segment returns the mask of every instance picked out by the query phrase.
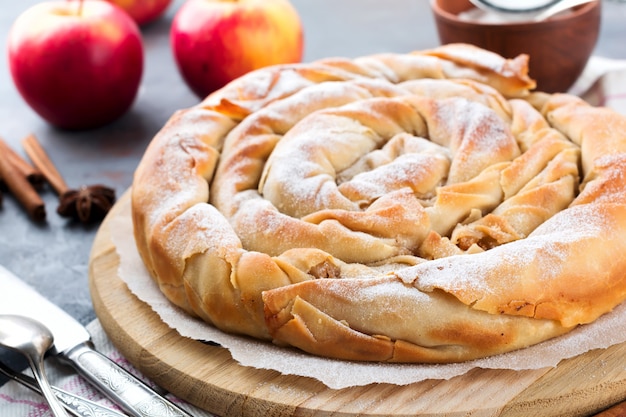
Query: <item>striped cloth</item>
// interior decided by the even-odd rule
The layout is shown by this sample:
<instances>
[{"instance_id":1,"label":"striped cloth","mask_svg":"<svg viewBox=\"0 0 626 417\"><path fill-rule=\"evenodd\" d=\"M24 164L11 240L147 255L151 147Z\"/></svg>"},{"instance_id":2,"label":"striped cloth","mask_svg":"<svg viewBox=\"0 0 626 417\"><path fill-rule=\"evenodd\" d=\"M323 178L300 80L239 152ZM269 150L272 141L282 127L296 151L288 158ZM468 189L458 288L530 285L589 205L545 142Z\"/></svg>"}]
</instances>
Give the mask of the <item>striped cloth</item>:
<instances>
[{"instance_id":1,"label":"striped cloth","mask_svg":"<svg viewBox=\"0 0 626 417\"><path fill-rule=\"evenodd\" d=\"M593 56L590 60L585 70L575 85L571 88L570 93L579 95L590 103L596 106L606 106L626 115L626 61Z\"/></svg>"}]
</instances>

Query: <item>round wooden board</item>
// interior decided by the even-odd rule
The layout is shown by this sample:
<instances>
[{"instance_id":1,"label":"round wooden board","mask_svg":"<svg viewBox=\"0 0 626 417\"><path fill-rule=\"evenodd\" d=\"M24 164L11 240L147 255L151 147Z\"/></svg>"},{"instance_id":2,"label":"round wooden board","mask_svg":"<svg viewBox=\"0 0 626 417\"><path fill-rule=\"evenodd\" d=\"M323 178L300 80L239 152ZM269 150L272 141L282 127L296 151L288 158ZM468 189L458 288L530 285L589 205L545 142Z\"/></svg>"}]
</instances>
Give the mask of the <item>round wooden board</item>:
<instances>
[{"instance_id":1,"label":"round wooden board","mask_svg":"<svg viewBox=\"0 0 626 417\"><path fill-rule=\"evenodd\" d=\"M284 375L274 371L243 367L233 360L227 350L183 337L163 323L152 309L133 295L117 274L119 258L110 236L107 224L113 216L120 215L122 205L130 203L127 192L110 212L97 233L90 257L90 289L96 313L112 342L133 365L158 384L179 397L219 416L418 416L588 416L626 398L626 343L606 349L593 351L562 362L555 368L531 371L491 370L476 369L464 375L446 381L430 380L405 386L379 384L335 390L330 389L320 382L309 378Z\"/></svg>"}]
</instances>

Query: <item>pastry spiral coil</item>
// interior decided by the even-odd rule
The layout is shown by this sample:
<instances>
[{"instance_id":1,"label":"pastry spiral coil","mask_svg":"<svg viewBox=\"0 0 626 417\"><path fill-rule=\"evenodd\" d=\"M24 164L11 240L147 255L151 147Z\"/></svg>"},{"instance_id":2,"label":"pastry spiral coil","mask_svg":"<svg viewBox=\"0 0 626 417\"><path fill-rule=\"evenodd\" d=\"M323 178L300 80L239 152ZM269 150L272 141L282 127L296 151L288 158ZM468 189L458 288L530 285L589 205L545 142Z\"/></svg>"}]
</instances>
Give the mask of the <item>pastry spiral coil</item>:
<instances>
[{"instance_id":1,"label":"pastry spiral coil","mask_svg":"<svg viewBox=\"0 0 626 417\"><path fill-rule=\"evenodd\" d=\"M593 107L573 95L533 93L534 83L527 75L528 58L523 55L511 60L468 45L454 44L408 54L384 54L352 59L329 59L311 63L263 68L238 79L191 108L178 111L151 142L136 171L132 189L132 216L138 252L163 293L176 305L223 330L292 346L313 354L346 360L445 363L483 357L529 346L564 333L609 312L626 298L626 199L626 118L608 109Z\"/></svg>"}]
</instances>

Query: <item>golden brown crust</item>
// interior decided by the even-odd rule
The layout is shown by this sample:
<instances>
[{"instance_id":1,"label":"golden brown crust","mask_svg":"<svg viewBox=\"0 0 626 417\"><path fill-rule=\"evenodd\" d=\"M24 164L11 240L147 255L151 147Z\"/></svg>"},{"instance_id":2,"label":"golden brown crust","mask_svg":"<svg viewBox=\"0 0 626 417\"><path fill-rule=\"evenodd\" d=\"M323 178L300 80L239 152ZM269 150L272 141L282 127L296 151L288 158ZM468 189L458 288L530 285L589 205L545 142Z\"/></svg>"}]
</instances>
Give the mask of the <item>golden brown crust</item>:
<instances>
[{"instance_id":1,"label":"golden brown crust","mask_svg":"<svg viewBox=\"0 0 626 417\"><path fill-rule=\"evenodd\" d=\"M162 291L173 303L221 329L297 347L313 354L350 360L441 363L468 360L522 348L556 336L607 313L626 298L626 179L626 118L605 108L594 108L574 96L530 93L535 83L527 77L527 56L509 60L468 45L456 44L410 54L383 54L353 59L328 59L308 64L278 66L255 71L231 83L196 106L176 113L152 141L137 169L132 190L133 225L139 254Z\"/></svg>"}]
</instances>

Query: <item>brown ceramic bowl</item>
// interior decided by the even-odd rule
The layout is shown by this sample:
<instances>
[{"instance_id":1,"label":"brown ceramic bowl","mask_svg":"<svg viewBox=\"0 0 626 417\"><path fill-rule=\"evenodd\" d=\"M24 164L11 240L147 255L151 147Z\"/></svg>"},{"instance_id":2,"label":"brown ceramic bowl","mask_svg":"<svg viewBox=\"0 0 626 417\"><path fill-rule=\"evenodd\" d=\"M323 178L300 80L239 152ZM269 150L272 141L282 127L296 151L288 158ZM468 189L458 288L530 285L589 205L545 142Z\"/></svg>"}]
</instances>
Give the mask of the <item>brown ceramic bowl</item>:
<instances>
[{"instance_id":1,"label":"brown ceramic bowl","mask_svg":"<svg viewBox=\"0 0 626 417\"><path fill-rule=\"evenodd\" d=\"M477 20L460 19L458 15L475 7L467 0L432 0L432 8L441 44L461 42L469 43L497 53L507 58L512 58L520 54L529 54L529 76L537 81L537 89L548 93L565 92L573 85L582 72L595 47L601 23L601 1L597 0L575 8L570 11L541 22L483 23Z\"/></svg>"}]
</instances>

